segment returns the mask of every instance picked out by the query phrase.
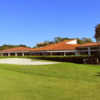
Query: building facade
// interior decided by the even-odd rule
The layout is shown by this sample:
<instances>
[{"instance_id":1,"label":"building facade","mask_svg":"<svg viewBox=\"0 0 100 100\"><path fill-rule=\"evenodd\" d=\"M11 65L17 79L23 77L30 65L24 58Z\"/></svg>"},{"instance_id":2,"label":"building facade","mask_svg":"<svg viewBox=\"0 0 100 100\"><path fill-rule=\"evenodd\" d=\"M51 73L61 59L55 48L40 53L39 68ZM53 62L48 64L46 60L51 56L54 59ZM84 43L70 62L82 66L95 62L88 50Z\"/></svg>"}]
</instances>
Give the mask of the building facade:
<instances>
[{"instance_id":1,"label":"building facade","mask_svg":"<svg viewBox=\"0 0 100 100\"><path fill-rule=\"evenodd\" d=\"M75 39L71 40L65 40L61 42L52 44L38 48L34 48L20 47L8 49L0 51L0 56L31 56L36 55L34 56L43 55L64 55L62 56L71 55L77 55L76 47L80 46L79 45L78 43L77 45L77 40Z\"/></svg>"}]
</instances>

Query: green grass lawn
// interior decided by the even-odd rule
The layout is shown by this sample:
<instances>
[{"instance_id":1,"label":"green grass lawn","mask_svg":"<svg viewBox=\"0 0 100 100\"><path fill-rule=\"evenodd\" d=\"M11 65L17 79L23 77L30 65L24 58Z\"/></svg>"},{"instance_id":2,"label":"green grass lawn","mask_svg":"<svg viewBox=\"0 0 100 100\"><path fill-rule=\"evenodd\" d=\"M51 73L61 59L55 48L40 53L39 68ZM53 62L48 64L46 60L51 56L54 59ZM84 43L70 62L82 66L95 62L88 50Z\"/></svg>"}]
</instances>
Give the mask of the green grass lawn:
<instances>
[{"instance_id":1,"label":"green grass lawn","mask_svg":"<svg viewBox=\"0 0 100 100\"><path fill-rule=\"evenodd\" d=\"M49 65L30 66L8 65L0 64L0 100L100 100L100 66L98 65L87 65L68 63L57 63L59 64Z\"/></svg>"}]
</instances>

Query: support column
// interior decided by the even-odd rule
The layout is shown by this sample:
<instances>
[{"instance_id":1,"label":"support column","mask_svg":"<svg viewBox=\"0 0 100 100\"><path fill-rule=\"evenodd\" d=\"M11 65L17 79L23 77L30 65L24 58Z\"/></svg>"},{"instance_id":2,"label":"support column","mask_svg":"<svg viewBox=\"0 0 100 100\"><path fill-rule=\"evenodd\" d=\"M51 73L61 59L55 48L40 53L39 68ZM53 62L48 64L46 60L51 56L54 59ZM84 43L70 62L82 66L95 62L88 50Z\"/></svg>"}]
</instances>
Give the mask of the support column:
<instances>
[{"instance_id":1,"label":"support column","mask_svg":"<svg viewBox=\"0 0 100 100\"><path fill-rule=\"evenodd\" d=\"M64 56L66 56L66 52L64 52Z\"/></svg>"},{"instance_id":2,"label":"support column","mask_svg":"<svg viewBox=\"0 0 100 100\"><path fill-rule=\"evenodd\" d=\"M88 56L91 56L91 49L92 48L88 47Z\"/></svg>"},{"instance_id":3,"label":"support column","mask_svg":"<svg viewBox=\"0 0 100 100\"><path fill-rule=\"evenodd\" d=\"M8 55L9 56L11 56L9 52Z\"/></svg>"},{"instance_id":4,"label":"support column","mask_svg":"<svg viewBox=\"0 0 100 100\"><path fill-rule=\"evenodd\" d=\"M18 56L17 52L16 54L15 52L15 56Z\"/></svg>"},{"instance_id":5,"label":"support column","mask_svg":"<svg viewBox=\"0 0 100 100\"><path fill-rule=\"evenodd\" d=\"M25 56L24 52L23 51L22 56Z\"/></svg>"}]
</instances>

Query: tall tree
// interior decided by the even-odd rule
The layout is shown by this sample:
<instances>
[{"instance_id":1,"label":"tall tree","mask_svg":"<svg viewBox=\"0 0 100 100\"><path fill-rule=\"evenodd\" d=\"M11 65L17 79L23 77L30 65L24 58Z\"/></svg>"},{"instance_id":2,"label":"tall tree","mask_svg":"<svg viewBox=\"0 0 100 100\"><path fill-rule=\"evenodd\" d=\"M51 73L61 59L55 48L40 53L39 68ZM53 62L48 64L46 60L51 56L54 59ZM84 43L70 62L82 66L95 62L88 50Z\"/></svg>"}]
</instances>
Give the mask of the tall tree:
<instances>
[{"instance_id":1,"label":"tall tree","mask_svg":"<svg viewBox=\"0 0 100 100\"><path fill-rule=\"evenodd\" d=\"M95 29L95 38L96 38L100 37L100 24L98 24Z\"/></svg>"}]
</instances>

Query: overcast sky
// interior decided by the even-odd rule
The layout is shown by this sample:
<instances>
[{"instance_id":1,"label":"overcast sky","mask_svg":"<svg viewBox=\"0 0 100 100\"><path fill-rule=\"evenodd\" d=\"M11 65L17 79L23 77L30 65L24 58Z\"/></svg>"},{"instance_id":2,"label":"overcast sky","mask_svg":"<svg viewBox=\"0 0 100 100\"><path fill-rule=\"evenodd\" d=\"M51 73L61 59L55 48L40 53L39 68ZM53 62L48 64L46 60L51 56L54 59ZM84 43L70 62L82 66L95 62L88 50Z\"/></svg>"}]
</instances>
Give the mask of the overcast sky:
<instances>
[{"instance_id":1,"label":"overcast sky","mask_svg":"<svg viewBox=\"0 0 100 100\"><path fill-rule=\"evenodd\" d=\"M59 36L64 37L74 37L72 38L81 37L87 37L94 38L94 30L96 25L100 23L100 0L0 0L0 45L5 44L25 44L29 46L33 46L37 43L47 40L51 40L55 37Z\"/></svg>"}]
</instances>

